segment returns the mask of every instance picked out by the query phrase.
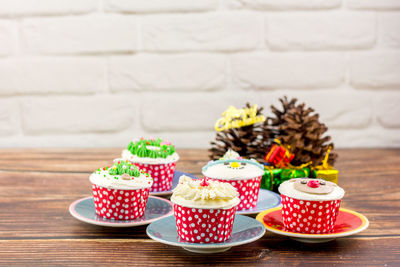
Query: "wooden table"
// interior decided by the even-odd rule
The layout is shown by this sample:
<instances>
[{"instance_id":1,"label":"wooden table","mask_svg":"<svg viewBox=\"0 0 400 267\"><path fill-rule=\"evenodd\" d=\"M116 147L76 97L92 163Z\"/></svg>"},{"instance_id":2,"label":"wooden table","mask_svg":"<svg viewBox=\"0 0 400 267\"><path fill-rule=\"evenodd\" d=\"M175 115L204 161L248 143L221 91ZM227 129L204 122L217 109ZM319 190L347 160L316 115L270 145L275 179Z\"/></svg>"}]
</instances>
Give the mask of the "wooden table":
<instances>
[{"instance_id":1,"label":"wooden table","mask_svg":"<svg viewBox=\"0 0 400 267\"><path fill-rule=\"evenodd\" d=\"M205 255L191 253L180 248L158 243L148 238L145 233L146 226L131 228L110 228L91 225L78 221L69 214L68 207L74 200L91 195L91 187L88 177L91 172L99 167L109 165L113 158L119 157L121 149L0 149L0 265L86 265L105 264L150 266L211 264L209 265L258 265L273 264L277 265L336 264L369 266L377 265L400 266L400 150L372 149L339 150L340 158L336 166L340 170L339 183L347 191L341 206L363 213L370 221L370 227L362 233L323 244L304 244L267 232L263 238L253 243L233 248L225 253ZM180 170L199 175L201 168L208 160L206 150L179 150L181 158L176 167Z\"/></svg>"}]
</instances>

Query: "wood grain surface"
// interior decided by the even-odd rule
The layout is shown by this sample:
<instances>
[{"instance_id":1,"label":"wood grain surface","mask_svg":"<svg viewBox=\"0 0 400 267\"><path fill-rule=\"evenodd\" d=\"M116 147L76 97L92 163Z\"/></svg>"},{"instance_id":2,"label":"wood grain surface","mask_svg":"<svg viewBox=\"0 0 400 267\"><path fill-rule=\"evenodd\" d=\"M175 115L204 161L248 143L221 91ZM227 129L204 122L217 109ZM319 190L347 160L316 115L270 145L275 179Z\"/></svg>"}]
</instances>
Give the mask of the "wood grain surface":
<instances>
[{"instance_id":1,"label":"wood grain surface","mask_svg":"<svg viewBox=\"0 0 400 267\"><path fill-rule=\"evenodd\" d=\"M263 238L253 243L233 248L225 253L205 255L188 252L180 248L164 245L147 238L145 232L146 226L127 228L112 228L90 225L74 219L68 212L68 207L75 200L92 194L88 175L97 168L111 164L112 159L119 157L121 149L0 149L0 264L5 266L16 265L52 266L56 265L85 266L108 264L119 266L134 265L145 266L156 265L160 266L175 265L264 265L269 264L284 265L335 264L367 266L400 266L400 150L390 149L365 149L339 150L340 157L336 166L339 170L339 184L347 191L341 207L352 209L366 215L370 222L369 228L363 232L350 237L340 238L325 244L307 244L299 243L288 238L267 232ZM201 176L201 168L208 160L206 150L178 150L181 157L176 169Z\"/></svg>"}]
</instances>

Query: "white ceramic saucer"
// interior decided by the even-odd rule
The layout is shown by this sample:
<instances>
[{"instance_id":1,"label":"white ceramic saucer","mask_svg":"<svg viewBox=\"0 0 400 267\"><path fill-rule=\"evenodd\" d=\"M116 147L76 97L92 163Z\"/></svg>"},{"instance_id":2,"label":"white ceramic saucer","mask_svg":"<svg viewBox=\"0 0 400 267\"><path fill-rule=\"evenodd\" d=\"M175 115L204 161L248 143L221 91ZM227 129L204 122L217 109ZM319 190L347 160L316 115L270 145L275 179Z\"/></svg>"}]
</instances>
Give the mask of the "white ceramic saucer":
<instances>
[{"instance_id":1,"label":"white ceramic saucer","mask_svg":"<svg viewBox=\"0 0 400 267\"><path fill-rule=\"evenodd\" d=\"M228 250L232 247L241 245L253 242L262 237L265 232L265 228L263 224L252 218L236 214L231 237L227 241L220 243L192 243L180 240L177 231L175 220L175 216L171 216L155 221L148 226L146 232L149 237L156 241L169 245L182 247L186 250L197 253L216 253Z\"/></svg>"},{"instance_id":2,"label":"white ceramic saucer","mask_svg":"<svg viewBox=\"0 0 400 267\"><path fill-rule=\"evenodd\" d=\"M72 216L81 221L91 224L103 226L114 227L130 227L148 224L162 218L169 216L173 214L173 207L171 202L165 199L159 198L160 197L149 196L145 211L143 216L139 218L132 220L113 220L101 217L96 214L94 204L93 197L86 197L78 200L72 203L69 208L69 211Z\"/></svg>"}]
</instances>

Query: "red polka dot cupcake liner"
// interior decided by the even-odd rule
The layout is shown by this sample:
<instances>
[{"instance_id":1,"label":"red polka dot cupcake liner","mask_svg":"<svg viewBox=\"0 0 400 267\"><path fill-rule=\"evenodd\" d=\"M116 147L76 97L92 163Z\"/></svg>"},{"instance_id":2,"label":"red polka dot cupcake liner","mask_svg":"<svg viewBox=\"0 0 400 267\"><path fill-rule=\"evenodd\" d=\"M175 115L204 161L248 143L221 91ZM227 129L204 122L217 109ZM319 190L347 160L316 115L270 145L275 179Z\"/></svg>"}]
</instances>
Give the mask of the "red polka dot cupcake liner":
<instances>
[{"instance_id":1,"label":"red polka dot cupcake liner","mask_svg":"<svg viewBox=\"0 0 400 267\"><path fill-rule=\"evenodd\" d=\"M242 180L229 180L209 178L210 179L216 180L221 182L225 182L229 183L236 188L239 194L240 202L237 208L238 211L247 209L254 208L257 204L262 176L260 176L255 178Z\"/></svg>"},{"instance_id":2,"label":"red polka dot cupcake liner","mask_svg":"<svg viewBox=\"0 0 400 267\"><path fill-rule=\"evenodd\" d=\"M171 189L173 180L176 163L177 162L174 162L166 164L154 164L134 163L136 162L132 163L138 167L138 168L143 170L144 172L149 174L153 179L153 184L151 188L150 187L150 192L157 192L168 191Z\"/></svg>"},{"instance_id":3,"label":"red polka dot cupcake liner","mask_svg":"<svg viewBox=\"0 0 400 267\"><path fill-rule=\"evenodd\" d=\"M193 243L220 243L230 238L234 221L236 209L236 206L229 209L209 209L189 208L174 204L174 211L178 234L181 240Z\"/></svg>"},{"instance_id":4,"label":"red polka dot cupcake liner","mask_svg":"<svg viewBox=\"0 0 400 267\"><path fill-rule=\"evenodd\" d=\"M282 217L285 229L295 232L311 234L319 234L328 233L332 231L334 227L337 215L338 215L341 200L317 201L312 201L295 199L281 194L282 207Z\"/></svg>"},{"instance_id":5,"label":"red polka dot cupcake liner","mask_svg":"<svg viewBox=\"0 0 400 267\"><path fill-rule=\"evenodd\" d=\"M110 189L93 184L92 183L92 188L96 213L96 214L100 216L108 219L123 220L130 220L138 218L143 216L147 202L149 194L149 188L140 189L134 190L130 190Z\"/></svg>"}]
</instances>

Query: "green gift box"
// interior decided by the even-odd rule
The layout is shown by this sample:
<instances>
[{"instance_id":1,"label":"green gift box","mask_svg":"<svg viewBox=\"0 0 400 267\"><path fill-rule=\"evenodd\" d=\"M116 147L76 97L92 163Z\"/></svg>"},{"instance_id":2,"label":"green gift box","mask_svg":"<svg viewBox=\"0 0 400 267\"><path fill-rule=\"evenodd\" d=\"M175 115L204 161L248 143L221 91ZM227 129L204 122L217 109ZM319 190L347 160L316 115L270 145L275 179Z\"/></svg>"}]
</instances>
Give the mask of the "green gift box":
<instances>
[{"instance_id":1,"label":"green gift box","mask_svg":"<svg viewBox=\"0 0 400 267\"><path fill-rule=\"evenodd\" d=\"M265 169L264 174L262 178L261 184L261 188L266 189L277 192L279 185L285 181L290 179L295 178L309 177L310 173L310 169L308 168L302 168L298 167L286 168L283 169L279 168L276 169L270 166L265 166Z\"/></svg>"},{"instance_id":2,"label":"green gift box","mask_svg":"<svg viewBox=\"0 0 400 267\"><path fill-rule=\"evenodd\" d=\"M280 175L282 171L282 169L274 169L273 167L269 166L265 166L264 171L264 175L262 176L261 187L261 188L270 190L272 191L273 190L275 186L274 186L277 181L278 183L280 179Z\"/></svg>"},{"instance_id":3,"label":"green gift box","mask_svg":"<svg viewBox=\"0 0 400 267\"><path fill-rule=\"evenodd\" d=\"M308 168L286 168L282 170L281 177L283 181L290 180L288 179L294 178L298 178L309 177L310 173L310 169Z\"/></svg>"}]
</instances>

